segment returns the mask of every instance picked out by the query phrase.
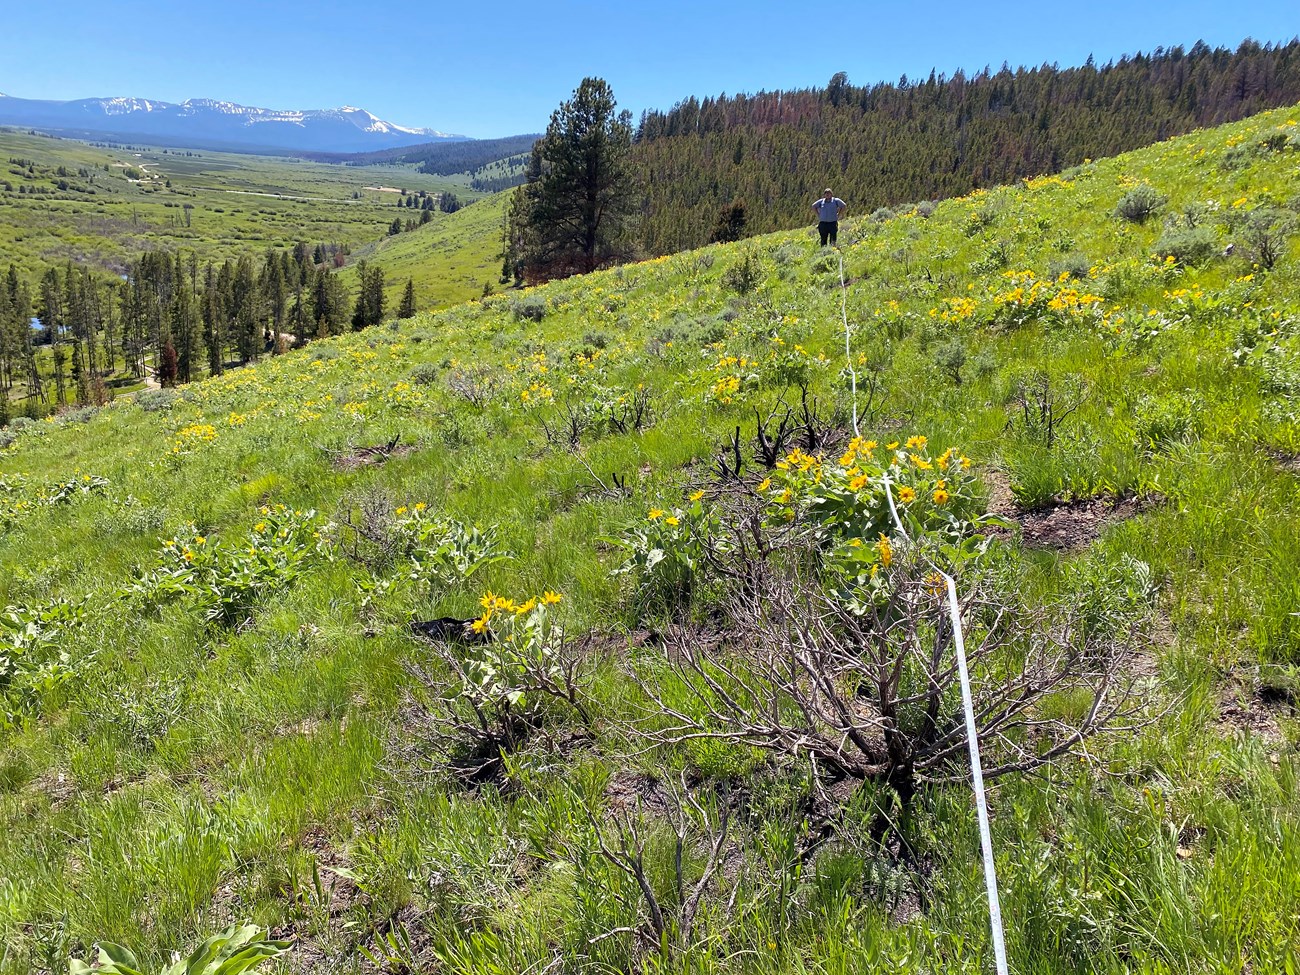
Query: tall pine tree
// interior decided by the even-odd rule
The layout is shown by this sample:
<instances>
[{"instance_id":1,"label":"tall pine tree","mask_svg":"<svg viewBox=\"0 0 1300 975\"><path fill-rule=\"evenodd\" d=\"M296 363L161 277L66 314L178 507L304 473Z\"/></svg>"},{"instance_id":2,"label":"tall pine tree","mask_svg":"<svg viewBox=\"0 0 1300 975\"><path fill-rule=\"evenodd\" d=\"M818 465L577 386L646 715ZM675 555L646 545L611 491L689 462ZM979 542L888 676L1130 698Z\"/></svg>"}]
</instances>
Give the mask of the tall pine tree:
<instances>
[{"instance_id":1,"label":"tall pine tree","mask_svg":"<svg viewBox=\"0 0 1300 975\"><path fill-rule=\"evenodd\" d=\"M546 134L535 144L526 183L517 190L511 206L507 242L513 253L516 275L534 281L586 272L625 255L627 222L634 208L634 183L629 163L632 141L631 115L628 111L618 112L611 87L601 78L585 78L572 96L552 114Z\"/></svg>"}]
</instances>

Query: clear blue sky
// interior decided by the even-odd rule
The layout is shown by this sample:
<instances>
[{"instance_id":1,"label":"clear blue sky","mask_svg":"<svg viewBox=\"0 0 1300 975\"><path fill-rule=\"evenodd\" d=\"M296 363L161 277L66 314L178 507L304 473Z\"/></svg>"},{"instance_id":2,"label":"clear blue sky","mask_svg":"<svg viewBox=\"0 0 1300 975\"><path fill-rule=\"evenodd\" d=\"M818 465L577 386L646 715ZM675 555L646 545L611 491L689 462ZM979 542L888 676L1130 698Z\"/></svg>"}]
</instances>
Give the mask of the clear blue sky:
<instances>
[{"instance_id":1,"label":"clear blue sky","mask_svg":"<svg viewBox=\"0 0 1300 975\"><path fill-rule=\"evenodd\" d=\"M1122 54L1197 41L1234 47L1246 37L1277 42L1300 33L1298 0L1074 0L1070 2L845 2L809 6L776 0L645 3L499 0L494 3L366 3L221 0L217 3L64 0L12 3L0 24L0 91L20 97L49 98L130 95L173 101L205 96L269 108L320 108L354 104L394 122L487 137L542 130L552 110L588 74L609 80L622 108L667 108L684 96L820 86L842 69L856 85L989 65L1080 64L1092 53L1100 64Z\"/></svg>"}]
</instances>

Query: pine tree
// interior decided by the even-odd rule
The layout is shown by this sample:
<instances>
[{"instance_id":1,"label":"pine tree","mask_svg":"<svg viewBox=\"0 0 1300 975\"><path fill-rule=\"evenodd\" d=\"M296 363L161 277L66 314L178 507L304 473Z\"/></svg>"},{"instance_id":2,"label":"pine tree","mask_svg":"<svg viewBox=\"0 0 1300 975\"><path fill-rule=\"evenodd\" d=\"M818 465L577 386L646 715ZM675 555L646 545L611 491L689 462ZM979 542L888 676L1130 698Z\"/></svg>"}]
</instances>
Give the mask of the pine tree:
<instances>
[{"instance_id":1,"label":"pine tree","mask_svg":"<svg viewBox=\"0 0 1300 975\"><path fill-rule=\"evenodd\" d=\"M743 201L736 200L720 214L711 234L711 242L731 242L739 240L743 237L747 220L746 209Z\"/></svg>"},{"instance_id":2,"label":"pine tree","mask_svg":"<svg viewBox=\"0 0 1300 975\"><path fill-rule=\"evenodd\" d=\"M631 114L626 111L616 114L616 103L610 86L599 78L585 78L569 99L552 114L546 134L534 147L527 182L519 188L512 207L510 239L529 279L538 280L589 271L624 254L625 225L633 210L633 182L629 161L632 141Z\"/></svg>"},{"instance_id":3,"label":"pine tree","mask_svg":"<svg viewBox=\"0 0 1300 975\"><path fill-rule=\"evenodd\" d=\"M384 273L382 268L360 260L358 264L358 275L360 287L353 313L352 326L355 331L378 324L383 321L386 302L384 291Z\"/></svg>"},{"instance_id":4,"label":"pine tree","mask_svg":"<svg viewBox=\"0 0 1300 975\"><path fill-rule=\"evenodd\" d=\"M408 282L405 288L397 314L398 319L408 319L413 317L416 313L416 300L413 279L408 278Z\"/></svg>"}]
</instances>

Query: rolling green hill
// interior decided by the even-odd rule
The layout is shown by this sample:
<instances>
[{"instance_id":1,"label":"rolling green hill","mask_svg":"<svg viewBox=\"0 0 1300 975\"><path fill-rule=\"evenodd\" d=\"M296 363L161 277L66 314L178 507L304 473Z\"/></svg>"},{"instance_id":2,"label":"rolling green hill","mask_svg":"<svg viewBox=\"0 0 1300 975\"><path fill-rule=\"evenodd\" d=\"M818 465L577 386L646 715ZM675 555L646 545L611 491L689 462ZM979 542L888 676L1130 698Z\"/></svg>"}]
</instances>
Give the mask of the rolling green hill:
<instances>
[{"instance_id":1,"label":"rolling green hill","mask_svg":"<svg viewBox=\"0 0 1300 975\"><path fill-rule=\"evenodd\" d=\"M1288 108L1042 178L844 227L836 253L799 230L691 252L471 303L326 341L185 388L0 429L0 714L0 973L58 970L103 937L155 964L234 920L251 919L294 941L285 971L983 972L992 968L978 845L935 563L956 574L978 696L1009 953L1017 973L1285 972L1300 966L1300 516L1300 251L1296 237L1300 108ZM438 233L437 224L375 250L388 261ZM1111 732L1077 743L1067 730L1112 712ZM487 204L454 217L489 225Z\"/></svg>"},{"instance_id":2,"label":"rolling green hill","mask_svg":"<svg viewBox=\"0 0 1300 975\"><path fill-rule=\"evenodd\" d=\"M344 276L350 288L355 286L356 262L364 260L384 268L388 308L396 311L408 279L414 281L418 308L441 308L482 295L485 287L496 287L500 275L501 225L507 194L500 193L450 214L436 213L430 223L399 235L383 238L353 251Z\"/></svg>"},{"instance_id":3,"label":"rolling green hill","mask_svg":"<svg viewBox=\"0 0 1300 975\"><path fill-rule=\"evenodd\" d=\"M841 71L824 88L686 99L667 111L646 112L640 120L632 162L644 188L639 240L649 253L665 253L708 242L720 212L735 202L744 202L749 233L795 227L808 218L811 200L828 184L859 216L921 200L947 198L1144 146L1198 128L1229 122L1300 99L1300 37L1275 45L1246 40L1235 50L1198 43L1187 49L1179 45L1098 65L1092 61L1065 68L1052 64L961 72L855 87Z\"/></svg>"},{"instance_id":4,"label":"rolling green hill","mask_svg":"<svg viewBox=\"0 0 1300 975\"><path fill-rule=\"evenodd\" d=\"M143 251L162 248L193 250L204 261L263 254L268 247L288 247L300 240L355 246L383 237L395 214L407 218L414 212L394 206L400 189L454 192L465 201L475 199L467 178L423 175L410 166L334 166L291 159L143 147L102 148L75 141L0 129L0 154L8 163L0 174L0 264L15 263L21 272L36 279L48 267L68 262L118 274Z\"/></svg>"}]
</instances>

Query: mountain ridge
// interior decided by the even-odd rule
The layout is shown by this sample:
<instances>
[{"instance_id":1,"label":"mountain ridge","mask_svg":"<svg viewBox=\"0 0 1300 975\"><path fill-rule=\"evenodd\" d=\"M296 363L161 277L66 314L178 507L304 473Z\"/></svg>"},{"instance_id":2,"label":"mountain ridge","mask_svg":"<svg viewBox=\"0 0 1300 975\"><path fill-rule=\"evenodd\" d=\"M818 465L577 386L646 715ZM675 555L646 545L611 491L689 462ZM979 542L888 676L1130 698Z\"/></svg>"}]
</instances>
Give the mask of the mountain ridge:
<instances>
[{"instance_id":1,"label":"mountain ridge","mask_svg":"<svg viewBox=\"0 0 1300 975\"><path fill-rule=\"evenodd\" d=\"M323 152L360 152L396 148L435 141L468 141L467 137L430 128L398 125L352 105L323 109L270 109L211 98L191 98L178 103L133 96L94 97L64 101L20 98L4 94L0 109L0 124L27 126L47 130L132 138L179 140L190 146Z\"/></svg>"}]
</instances>

